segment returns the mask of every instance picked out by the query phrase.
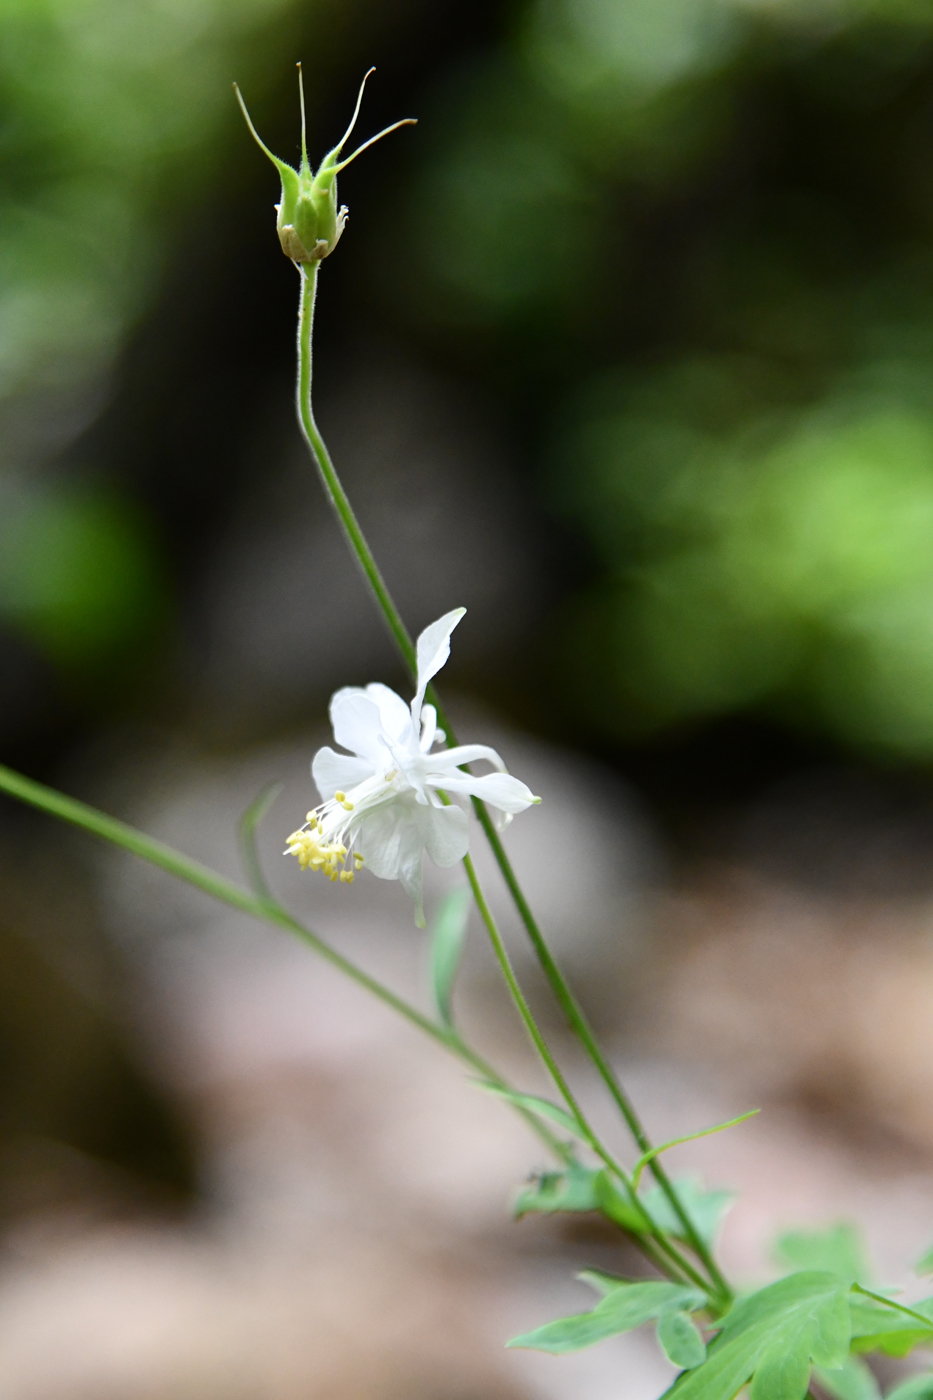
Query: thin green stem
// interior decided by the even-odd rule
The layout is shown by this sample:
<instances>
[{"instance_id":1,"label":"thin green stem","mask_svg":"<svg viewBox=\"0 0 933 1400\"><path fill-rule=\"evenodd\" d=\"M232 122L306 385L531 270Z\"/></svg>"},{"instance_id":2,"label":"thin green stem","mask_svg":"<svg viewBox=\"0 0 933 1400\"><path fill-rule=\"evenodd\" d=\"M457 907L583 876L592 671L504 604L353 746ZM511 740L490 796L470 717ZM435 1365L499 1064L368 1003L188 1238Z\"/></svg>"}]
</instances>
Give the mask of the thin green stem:
<instances>
[{"instance_id":1,"label":"thin green stem","mask_svg":"<svg viewBox=\"0 0 933 1400\"><path fill-rule=\"evenodd\" d=\"M642 1154L649 1154L653 1148L635 1108L601 1049L582 1009L553 957L522 890L495 826L483 803L473 803L480 821L548 982L571 1027L584 1047L622 1115ZM663 1166L654 1158L649 1161L649 1168L682 1225L687 1239L725 1301L732 1300L732 1291L679 1197ZM435 694L439 724L446 730L449 725Z\"/></svg>"},{"instance_id":2,"label":"thin green stem","mask_svg":"<svg viewBox=\"0 0 933 1400\"><path fill-rule=\"evenodd\" d=\"M416 648L383 578L342 485L314 417L312 403L312 337L318 263L300 265L301 286L298 333L298 364L297 407L300 426L325 488L346 535L350 548L370 585L394 639L411 673L417 674ZM652 1150L651 1143L634 1108L615 1073L602 1052L582 1010L555 961L527 901L484 803L474 798L473 805L496 860L550 986L571 1027L583 1045L623 1117L642 1155ZM734 1295L709 1249L681 1201L663 1166L654 1159L649 1168L678 1218L689 1243L724 1301L729 1302ZM457 739L433 685L428 687L428 697L437 709L439 721L453 747Z\"/></svg>"},{"instance_id":3,"label":"thin green stem","mask_svg":"<svg viewBox=\"0 0 933 1400\"><path fill-rule=\"evenodd\" d=\"M471 857L466 855L463 862L478 910L486 928L501 972L527 1032L587 1144L623 1185L632 1204L641 1212L649 1226L654 1245L648 1256L669 1275L673 1268L706 1291L706 1283L657 1227L639 1202L626 1172L603 1145L585 1115L538 1026L518 981L502 937L478 879ZM658 1252L666 1258L662 1261L657 1258Z\"/></svg>"},{"instance_id":4,"label":"thin green stem","mask_svg":"<svg viewBox=\"0 0 933 1400\"><path fill-rule=\"evenodd\" d=\"M314 418L311 395L313 318L317 278L318 262L299 264L301 284L298 330L298 361L297 408L300 427L316 464L326 492L342 525L352 552L374 593L394 639L410 669L416 671L416 656L415 647L360 527Z\"/></svg>"},{"instance_id":5,"label":"thin green stem","mask_svg":"<svg viewBox=\"0 0 933 1400\"><path fill-rule=\"evenodd\" d=\"M351 961L292 916L282 905L272 898L250 893L210 868L121 821L0 765L0 791L69 823L139 857L240 912L283 929L301 938L315 953L489 1081L509 1091L512 1087L486 1060L464 1042L457 1029L438 1024ZM572 1152L534 1115L519 1109L527 1125L564 1165L573 1160Z\"/></svg>"}]
</instances>

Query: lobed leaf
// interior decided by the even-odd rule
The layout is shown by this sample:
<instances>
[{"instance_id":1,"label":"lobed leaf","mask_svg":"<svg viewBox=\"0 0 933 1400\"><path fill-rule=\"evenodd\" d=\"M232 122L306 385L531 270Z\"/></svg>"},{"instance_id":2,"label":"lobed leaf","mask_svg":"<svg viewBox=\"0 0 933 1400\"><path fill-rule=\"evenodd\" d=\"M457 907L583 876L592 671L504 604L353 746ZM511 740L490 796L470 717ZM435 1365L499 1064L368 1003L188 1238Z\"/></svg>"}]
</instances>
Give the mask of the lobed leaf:
<instances>
[{"instance_id":1,"label":"lobed leaf","mask_svg":"<svg viewBox=\"0 0 933 1400\"><path fill-rule=\"evenodd\" d=\"M539 1350L558 1355L577 1351L615 1335L629 1331L668 1312L685 1312L704 1306L707 1300L703 1291L662 1281L637 1282L589 1273L583 1276L587 1281L600 1280L598 1287L608 1285L608 1290L592 1311L557 1320L508 1342L508 1346Z\"/></svg>"},{"instance_id":2,"label":"lobed leaf","mask_svg":"<svg viewBox=\"0 0 933 1400\"><path fill-rule=\"evenodd\" d=\"M849 1284L834 1273L807 1271L791 1275L741 1300L727 1316L719 1335L710 1346L704 1364L681 1375L667 1394L674 1400L733 1400L743 1386L751 1382L750 1400L805 1400L812 1363L834 1370L845 1366L850 1339Z\"/></svg>"},{"instance_id":3,"label":"lobed leaf","mask_svg":"<svg viewBox=\"0 0 933 1400\"><path fill-rule=\"evenodd\" d=\"M870 1283L870 1273L864 1243L858 1229L851 1224L843 1223L825 1230L788 1232L779 1237L775 1246L776 1262L789 1266L792 1271L817 1270L835 1273L851 1282Z\"/></svg>"}]
</instances>

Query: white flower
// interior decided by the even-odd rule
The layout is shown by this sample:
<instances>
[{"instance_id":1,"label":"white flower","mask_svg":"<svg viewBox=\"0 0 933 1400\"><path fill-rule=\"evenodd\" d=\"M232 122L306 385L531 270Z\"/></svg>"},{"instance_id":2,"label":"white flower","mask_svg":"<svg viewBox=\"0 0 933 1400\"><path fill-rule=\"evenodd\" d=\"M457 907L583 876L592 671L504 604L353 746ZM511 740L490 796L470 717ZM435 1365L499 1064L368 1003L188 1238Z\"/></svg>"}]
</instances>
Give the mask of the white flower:
<instances>
[{"instance_id":1,"label":"white flower","mask_svg":"<svg viewBox=\"0 0 933 1400\"><path fill-rule=\"evenodd\" d=\"M539 801L521 781L507 774L499 754L489 746L474 744L431 752L434 744L446 738L437 728L435 708L423 702L427 684L449 658L451 633L466 611L463 607L446 614L420 634L417 645L417 690L410 706L383 684L342 688L331 698L330 717L336 742L354 756L323 746L313 758L312 774L323 801L288 839L286 854L296 855L303 869L319 869L331 879L352 884L354 872L364 865L381 879L398 879L415 902L417 924L423 927L422 866L425 849L438 867L453 867L469 850L469 824L466 810L443 800L441 792L461 799L474 795L499 811L503 826L516 813ZM477 777L459 770L461 765L486 759L497 771Z\"/></svg>"}]
</instances>

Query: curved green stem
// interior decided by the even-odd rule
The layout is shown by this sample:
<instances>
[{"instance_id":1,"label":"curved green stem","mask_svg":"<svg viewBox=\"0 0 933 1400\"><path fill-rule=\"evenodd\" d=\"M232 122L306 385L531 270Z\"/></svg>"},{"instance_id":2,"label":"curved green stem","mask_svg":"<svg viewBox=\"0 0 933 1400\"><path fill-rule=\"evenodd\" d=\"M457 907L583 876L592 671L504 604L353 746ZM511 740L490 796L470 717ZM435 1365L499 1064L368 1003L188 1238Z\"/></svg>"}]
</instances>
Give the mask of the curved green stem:
<instances>
[{"instance_id":1,"label":"curved green stem","mask_svg":"<svg viewBox=\"0 0 933 1400\"><path fill-rule=\"evenodd\" d=\"M417 674L415 645L394 602L358 522L314 418L311 393L313 316L319 263L299 265L301 283L298 331L297 409L300 426L330 500L344 530L352 552L367 579L393 637L411 673ZM474 798L473 805L496 860L550 986L571 1027L591 1059L623 1117L642 1155L653 1149L634 1107L602 1052L584 1014L553 957L530 908L484 803ZM665 1170L657 1160L652 1160L649 1167L681 1224L689 1244L702 1263L720 1296L728 1303L733 1293L682 1203ZM434 686L430 685L427 696L437 709L439 722L453 747L458 742Z\"/></svg>"}]
</instances>

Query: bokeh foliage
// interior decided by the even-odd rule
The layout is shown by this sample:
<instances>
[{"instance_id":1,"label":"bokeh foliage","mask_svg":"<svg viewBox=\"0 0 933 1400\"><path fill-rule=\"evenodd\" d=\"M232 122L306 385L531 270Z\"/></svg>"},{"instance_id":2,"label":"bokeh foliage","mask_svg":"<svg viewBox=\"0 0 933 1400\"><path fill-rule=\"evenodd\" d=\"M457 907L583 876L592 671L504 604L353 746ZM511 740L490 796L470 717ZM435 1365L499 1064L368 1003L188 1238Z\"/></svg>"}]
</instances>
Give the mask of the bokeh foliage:
<instances>
[{"instance_id":1,"label":"bokeh foliage","mask_svg":"<svg viewBox=\"0 0 933 1400\"><path fill-rule=\"evenodd\" d=\"M923 3L743 3L739 0L531 0L505 48L463 70L432 116L445 132L417 183L414 222L429 278L418 307L424 320L469 336L502 367L520 343L545 388L538 401L546 427L537 451L553 508L580 531L591 577L558 620L556 646L571 703L601 732L622 740L700 718L752 710L862 746L917 759L933 756L933 158L933 6Z\"/></svg>"}]
</instances>

